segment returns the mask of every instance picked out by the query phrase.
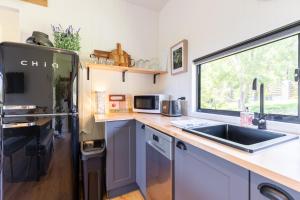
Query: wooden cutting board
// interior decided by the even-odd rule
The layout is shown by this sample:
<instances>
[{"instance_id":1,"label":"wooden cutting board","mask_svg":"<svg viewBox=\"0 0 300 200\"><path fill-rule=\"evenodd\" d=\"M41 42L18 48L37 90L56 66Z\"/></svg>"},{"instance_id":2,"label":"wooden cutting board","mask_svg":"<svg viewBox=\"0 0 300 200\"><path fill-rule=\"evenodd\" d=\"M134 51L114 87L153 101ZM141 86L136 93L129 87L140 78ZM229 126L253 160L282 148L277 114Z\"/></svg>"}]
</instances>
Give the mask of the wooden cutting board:
<instances>
[{"instance_id":1,"label":"wooden cutting board","mask_svg":"<svg viewBox=\"0 0 300 200\"><path fill-rule=\"evenodd\" d=\"M94 50L93 55L98 58L102 58L111 59L115 61L114 65L118 66L131 67L131 57L127 52L123 50L121 44L119 43L117 43L117 47L116 49L111 51L111 52L99 50Z\"/></svg>"},{"instance_id":2,"label":"wooden cutting board","mask_svg":"<svg viewBox=\"0 0 300 200\"><path fill-rule=\"evenodd\" d=\"M94 50L94 55L98 58L104 58L108 59L110 54L110 52L106 51L98 50Z\"/></svg>"},{"instance_id":3,"label":"wooden cutting board","mask_svg":"<svg viewBox=\"0 0 300 200\"><path fill-rule=\"evenodd\" d=\"M130 66L131 58L129 54L125 51L123 51L120 43L117 43L117 48L110 53L109 58L114 60L115 61L115 65L119 66L123 66L128 67Z\"/></svg>"}]
</instances>

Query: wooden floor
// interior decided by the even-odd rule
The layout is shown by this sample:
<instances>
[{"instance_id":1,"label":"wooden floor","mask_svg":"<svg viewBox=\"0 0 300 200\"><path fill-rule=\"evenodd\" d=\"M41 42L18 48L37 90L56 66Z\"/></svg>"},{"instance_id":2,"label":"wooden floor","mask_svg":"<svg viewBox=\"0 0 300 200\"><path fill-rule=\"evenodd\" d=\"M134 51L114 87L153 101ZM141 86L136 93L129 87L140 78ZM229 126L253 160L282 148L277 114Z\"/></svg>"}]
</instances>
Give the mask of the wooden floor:
<instances>
[{"instance_id":1,"label":"wooden floor","mask_svg":"<svg viewBox=\"0 0 300 200\"><path fill-rule=\"evenodd\" d=\"M138 191L134 191L132 192L131 192L127 194L111 199L112 200L144 200L144 199L140 192Z\"/></svg>"},{"instance_id":2,"label":"wooden floor","mask_svg":"<svg viewBox=\"0 0 300 200\"><path fill-rule=\"evenodd\" d=\"M71 155L70 138L70 134L66 133L64 138L55 139L54 148L54 153L48 170L48 174L41 178L40 182L27 182L15 183L5 186L5 200L72 200L72 186L70 183L72 182L71 173ZM13 188L9 187L13 185Z\"/></svg>"},{"instance_id":3,"label":"wooden floor","mask_svg":"<svg viewBox=\"0 0 300 200\"><path fill-rule=\"evenodd\" d=\"M5 200L72 200L71 176L71 158L70 135L66 134L64 138L60 139L56 139L54 145L55 151L46 176L42 177L39 182L31 182L13 183L14 187L9 187L13 185L5 184ZM134 191L126 194L109 200L145 200L139 191Z\"/></svg>"}]
</instances>

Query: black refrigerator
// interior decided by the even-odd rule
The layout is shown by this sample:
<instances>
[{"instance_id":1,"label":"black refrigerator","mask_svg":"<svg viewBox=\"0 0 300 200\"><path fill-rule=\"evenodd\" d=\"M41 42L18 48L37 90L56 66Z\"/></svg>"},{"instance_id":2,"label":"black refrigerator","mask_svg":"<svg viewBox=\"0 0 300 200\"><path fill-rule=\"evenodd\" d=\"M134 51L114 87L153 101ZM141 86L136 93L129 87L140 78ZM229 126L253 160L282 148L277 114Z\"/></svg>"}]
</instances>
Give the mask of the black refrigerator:
<instances>
[{"instance_id":1,"label":"black refrigerator","mask_svg":"<svg viewBox=\"0 0 300 200\"><path fill-rule=\"evenodd\" d=\"M79 57L75 52L26 44L5 42L0 44L0 95L1 127L0 131L1 143L0 147L1 151L1 200L32 200L79 199L79 130L78 107L78 75Z\"/></svg>"}]
</instances>

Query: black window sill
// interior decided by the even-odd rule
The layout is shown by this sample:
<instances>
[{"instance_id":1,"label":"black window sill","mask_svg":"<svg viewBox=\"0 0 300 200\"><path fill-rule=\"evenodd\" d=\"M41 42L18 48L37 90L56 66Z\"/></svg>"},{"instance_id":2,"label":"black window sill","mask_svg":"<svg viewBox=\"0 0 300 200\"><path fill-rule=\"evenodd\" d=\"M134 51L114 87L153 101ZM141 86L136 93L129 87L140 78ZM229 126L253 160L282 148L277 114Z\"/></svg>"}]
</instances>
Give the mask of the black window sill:
<instances>
[{"instance_id":1,"label":"black window sill","mask_svg":"<svg viewBox=\"0 0 300 200\"><path fill-rule=\"evenodd\" d=\"M267 114L266 116L266 120L272 121L285 123L300 124L300 117L295 116L283 115ZM229 116L240 117L240 112L234 111L219 110L207 109L198 109L197 112L201 113L214 114L226 116ZM259 113L255 113L255 117L257 114Z\"/></svg>"}]
</instances>

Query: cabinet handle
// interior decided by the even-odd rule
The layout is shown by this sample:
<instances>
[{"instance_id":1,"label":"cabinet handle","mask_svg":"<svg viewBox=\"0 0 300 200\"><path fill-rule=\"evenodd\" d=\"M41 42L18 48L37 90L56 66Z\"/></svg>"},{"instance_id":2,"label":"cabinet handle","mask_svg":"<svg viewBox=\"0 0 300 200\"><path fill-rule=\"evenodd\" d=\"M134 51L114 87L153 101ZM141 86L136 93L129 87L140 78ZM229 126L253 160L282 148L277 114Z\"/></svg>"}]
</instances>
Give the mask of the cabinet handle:
<instances>
[{"instance_id":1,"label":"cabinet handle","mask_svg":"<svg viewBox=\"0 0 300 200\"><path fill-rule=\"evenodd\" d=\"M176 143L176 147L182 150L187 150L186 146L183 142L179 141Z\"/></svg>"},{"instance_id":2,"label":"cabinet handle","mask_svg":"<svg viewBox=\"0 0 300 200\"><path fill-rule=\"evenodd\" d=\"M278 187L278 186L268 183L263 183L259 185L258 184L258 189L259 189L261 194L268 199L273 200L294 200L294 198L288 193L281 188Z\"/></svg>"},{"instance_id":3,"label":"cabinet handle","mask_svg":"<svg viewBox=\"0 0 300 200\"><path fill-rule=\"evenodd\" d=\"M141 129L145 129L145 125L143 123L141 126Z\"/></svg>"}]
</instances>

